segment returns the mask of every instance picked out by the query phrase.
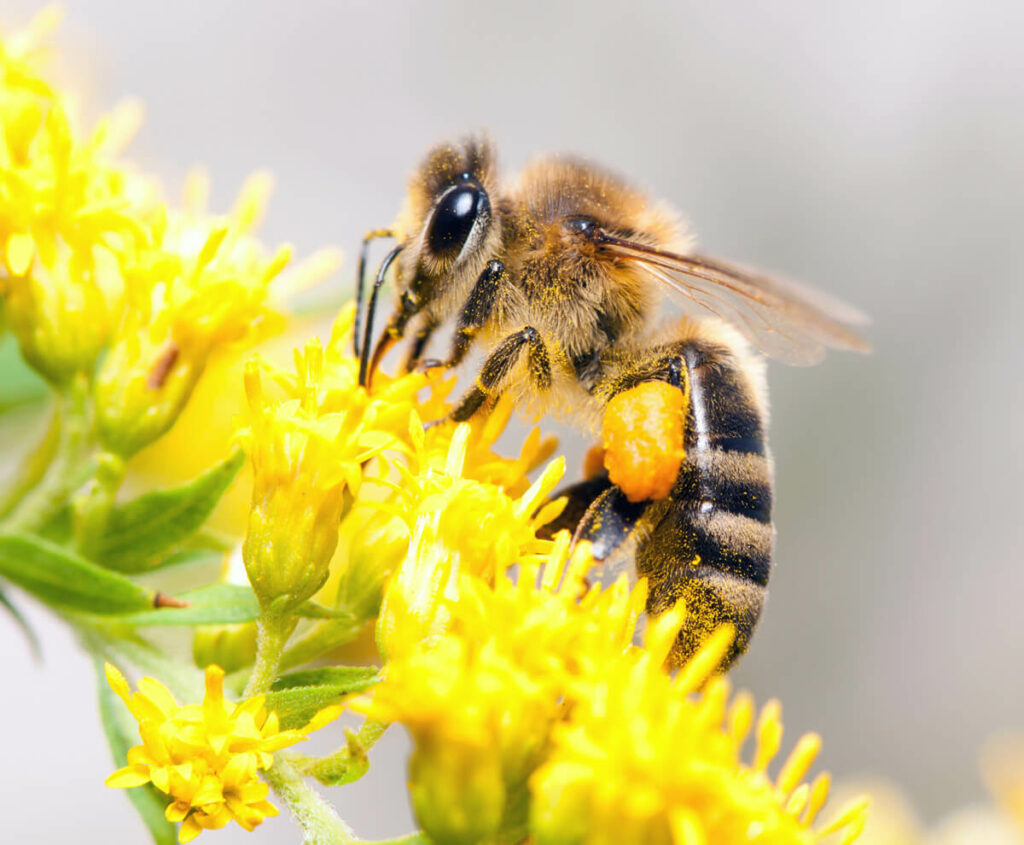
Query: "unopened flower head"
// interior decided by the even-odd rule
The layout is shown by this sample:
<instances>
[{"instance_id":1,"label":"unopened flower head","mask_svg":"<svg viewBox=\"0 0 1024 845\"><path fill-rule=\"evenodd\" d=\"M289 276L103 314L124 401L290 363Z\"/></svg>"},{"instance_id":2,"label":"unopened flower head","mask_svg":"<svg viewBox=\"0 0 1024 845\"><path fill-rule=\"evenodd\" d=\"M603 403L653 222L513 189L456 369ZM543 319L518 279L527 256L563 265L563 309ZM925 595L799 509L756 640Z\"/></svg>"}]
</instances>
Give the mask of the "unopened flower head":
<instances>
[{"instance_id":1,"label":"unopened flower head","mask_svg":"<svg viewBox=\"0 0 1024 845\"><path fill-rule=\"evenodd\" d=\"M206 694L202 705L179 705L164 685L150 677L141 679L134 694L120 672L108 663L106 670L108 682L138 721L143 744L132 748L127 754L127 765L108 777L107 786L125 788L150 783L171 798L165 814L169 822L182 822L178 837L184 844L206 829L219 829L233 820L250 832L268 816L277 815L277 810L267 799L269 787L258 778L258 772L273 765L273 753L300 741L341 714L341 705L321 709L307 725L298 730L280 730L276 713L266 711L262 695L232 705L223 696L224 673L217 665L206 669Z\"/></svg>"}]
</instances>

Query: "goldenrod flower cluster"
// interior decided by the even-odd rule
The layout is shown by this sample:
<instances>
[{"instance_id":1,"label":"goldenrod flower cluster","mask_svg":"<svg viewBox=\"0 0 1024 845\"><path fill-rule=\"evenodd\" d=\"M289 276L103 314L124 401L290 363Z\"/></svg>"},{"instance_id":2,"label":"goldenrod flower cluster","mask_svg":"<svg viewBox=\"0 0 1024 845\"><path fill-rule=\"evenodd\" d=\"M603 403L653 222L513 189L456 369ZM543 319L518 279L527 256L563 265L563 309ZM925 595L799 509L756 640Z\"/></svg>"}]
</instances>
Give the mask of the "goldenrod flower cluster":
<instances>
[{"instance_id":1,"label":"goldenrod flower cluster","mask_svg":"<svg viewBox=\"0 0 1024 845\"><path fill-rule=\"evenodd\" d=\"M668 842L685 843L748 841L809 843L841 830L850 842L863 824L864 804L855 802L826 827L813 827L828 792L828 777L800 785L820 745L816 736L803 737L774 781L765 772L782 739L777 704L762 711L753 763L745 763L740 753L754 714L749 696L739 696L728 707L728 682L712 676L731 644L732 632L724 628L673 678L665 671L665 660L685 616L681 606L652 623L643 648L633 646L634 630L646 597L643 581L631 590L623 577L608 589L586 588L585 575L592 562L584 545L568 554L568 538L561 534L545 560L522 563L517 579L501 573L492 583L465 573L452 588L449 558L439 554L430 532L417 539L388 588L385 603L410 590L403 570L416 570L419 591L432 598L436 624L424 641L421 627L407 637L391 636L384 681L357 707L377 719L405 723L416 744L410 767L410 786L417 817L431 837L444 842L518 841L530 832L538 843Z\"/></svg>"},{"instance_id":2,"label":"goldenrod flower cluster","mask_svg":"<svg viewBox=\"0 0 1024 845\"><path fill-rule=\"evenodd\" d=\"M128 765L110 775L105 783L114 788L128 788L150 783L171 798L166 810L167 820L182 823L178 837L182 843L193 840L203 829L220 829L233 820L250 832L266 818L279 813L267 799L269 787L258 778L258 772L273 765L273 753L298 742L338 717L342 708L336 705L321 709L302 729L280 731L277 714L266 710L262 694L233 705L226 702L223 692L224 672L214 665L206 669L206 693L202 705L179 705L165 686L153 678L142 678L134 694L119 670L107 663L107 681L137 719L143 743L128 752Z\"/></svg>"}]
</instances>

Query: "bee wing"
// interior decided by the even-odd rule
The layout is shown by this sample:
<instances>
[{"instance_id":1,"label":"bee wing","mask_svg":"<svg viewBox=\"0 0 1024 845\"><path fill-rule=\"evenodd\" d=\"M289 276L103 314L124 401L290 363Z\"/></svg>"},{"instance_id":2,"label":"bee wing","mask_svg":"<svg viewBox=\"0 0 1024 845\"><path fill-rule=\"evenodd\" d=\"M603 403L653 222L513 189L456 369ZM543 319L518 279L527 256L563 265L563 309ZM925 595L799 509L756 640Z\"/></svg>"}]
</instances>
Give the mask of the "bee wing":
<instances>
[{"instance_id":1,"label":"bee wing","mask_svg":"<svg viewBox=\"0 0 1024 845\"><path fill-rule=\"evenodd\" d=\"M700 255L685 256L601 233L599 242L614 255L644 271L667 287L732 324L767 355L791 364L806 365L817 363L824 357L826 348L842 349L868 353L872 347L850 326L868 323L868 318L856 309L826 295L791 282L770 278L742 268Z\"/></svg>"}]
</instances>

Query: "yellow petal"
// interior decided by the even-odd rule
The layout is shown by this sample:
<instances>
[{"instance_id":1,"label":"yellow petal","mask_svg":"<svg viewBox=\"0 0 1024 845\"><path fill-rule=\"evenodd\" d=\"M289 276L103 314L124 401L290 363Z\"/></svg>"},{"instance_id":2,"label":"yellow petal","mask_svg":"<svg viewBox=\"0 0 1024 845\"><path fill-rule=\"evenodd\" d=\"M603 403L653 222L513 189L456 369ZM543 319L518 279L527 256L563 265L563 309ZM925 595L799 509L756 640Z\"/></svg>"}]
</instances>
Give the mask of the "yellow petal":
<instances>
[{"instance_id":1,"label":"yellow petal","mask_svg":"<svg viewBox=\"0 0 1024 845\"><path fill-rule=\"evenodd\" d=\"M18 276L24 275L30 267L35 251L35 243L31 233L16 233L8 238L6 248L6 262L12 274Z\"/></svg>"},{"instance_id":2,"label":"yellow petal","mask_svg":"<svg viewBox=\"0 0 1024 845\"><path fill-rule=\"evenodd\" d=\"M105 785L112 788L129 788L141 785L150 782L149 771L137 767L129 766L120 769L109 775L105 781Z\"/></svg>"},{"instance_id":3,"label":"yellow petal","mask_svg":"<svg viewBox=\"0 0 1024 845\"><path fill-rule=\"evenodd\" d=\"M200 825L196 822L193 814L186 818L179 831L179 843L187 843L191 841L203 831Z\"/></svg>"}]
</instances>

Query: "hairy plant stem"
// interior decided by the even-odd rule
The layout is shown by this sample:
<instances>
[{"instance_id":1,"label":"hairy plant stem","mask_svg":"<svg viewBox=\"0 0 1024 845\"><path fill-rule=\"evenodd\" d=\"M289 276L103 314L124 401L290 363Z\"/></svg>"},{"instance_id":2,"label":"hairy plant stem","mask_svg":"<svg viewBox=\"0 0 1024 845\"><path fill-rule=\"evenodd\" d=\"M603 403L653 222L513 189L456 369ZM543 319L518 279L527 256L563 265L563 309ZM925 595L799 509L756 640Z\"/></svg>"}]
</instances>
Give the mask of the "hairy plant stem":
<instances>
[{"instance_id":1,"label":"hairy plant stem","mask_svg":"<svg viewBox=\"0 0 1024 845\"><path fill-rule=\"evenodd\" d=\"M265 779L287 804L293 815L304 831L303 845L346 845L359 842L351 829L306 781L293 765L278 755L273 766L264 772Z\"/></svg>"},{"instance_id":2,"label":"hairy plant stem","mask_svg":"<svg viewBox=\"0 0 1024 845\"><path fill-rule=\"evenodd\" d=\"M34 531L46 524L67 502L73 492L88 476L89 468L85 459L92 442L92 423L90 410L88 381L84 374L78 374L58 397L58 413L60 420L60 428L52 460L45 474L11 511L1 525L4 530Z\"/></svg>"},{"instance_id":3,"label":"hairy plant stem","mask_svg":"<svg viewBox=\"0 0 1024 845\"><path fill-rule=\"evenodd\" d=\"M280 612L272 607L265 607L257 624L257 651L253 671L245 688L244 697L268 692L279 671L283 652L287 641L297 624L297 619L294 615Z\"/></svg>"}]
</instances>

